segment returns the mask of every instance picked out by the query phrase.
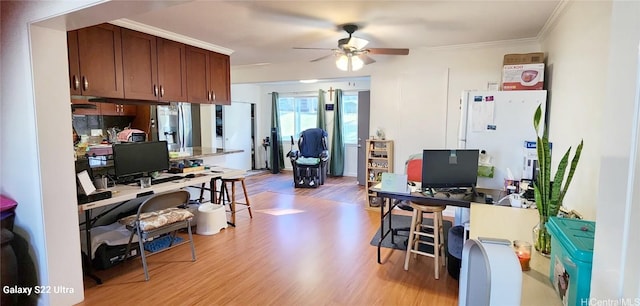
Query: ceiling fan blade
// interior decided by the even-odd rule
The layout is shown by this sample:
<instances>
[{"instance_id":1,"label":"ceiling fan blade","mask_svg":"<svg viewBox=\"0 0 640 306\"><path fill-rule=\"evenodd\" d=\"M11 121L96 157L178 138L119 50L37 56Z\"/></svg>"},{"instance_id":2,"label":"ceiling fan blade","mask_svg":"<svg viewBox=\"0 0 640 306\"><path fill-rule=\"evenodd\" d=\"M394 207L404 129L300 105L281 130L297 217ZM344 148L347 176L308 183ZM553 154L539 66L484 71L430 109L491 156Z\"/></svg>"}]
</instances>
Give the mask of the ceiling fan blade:
<instances>
[{"instance_id":1,"label":"ceiling fan blade","mask_svg":"<svg viewBox=\"0 0 640 306\"><path fill-rule=\"evenodd\" d=\"M393 48L370 48L368 49L367 49L369 54L374 54L393 55L408 55L409 53L409 49Z\"/></svg>"},{"instance_id":2,"label":"ceiling fan blade","mask_svg":"<svg viewBox=\"0 0 640 306\"><path fill-rule=\"evenodd\" d=\"M315 62L323 60L330 57L334 56L334 54L328 54L330 55L322 56L322 57L311 60L310 62Z\"/></svg>"},{"instance_id":3,"label":"ceiling fan blade","mask_svg":"<svg viewBox=\"0 0 640 306\"><path fill-rule=\"evenodd\" d=\"M351 36L349 40L348 39L347 45L353 47L358 50L363 48L369 43L367 40L360 38Z\"/></svg>"},{"instance_id":4,"label":"ceiling fan blade","mask_svg":"<svg viewBox=\"0 0 640 306\"><path fill-rule=\"evenodd\" d=\"M311 50L334 50L334 48L321 48L305 47L293 47L293 49Z\"/></svg>"},{"instance_id":5,"label":"ceiling fan blade","mask_svg":"<svg viewBox=\"0 0 640 306\"><path fill-rule=\"evenodd\" d=\"M359 56L362 60L365 66L366 65L376 62L374 59L364 54L359 55Z\"/></svg>"}]
</instances>

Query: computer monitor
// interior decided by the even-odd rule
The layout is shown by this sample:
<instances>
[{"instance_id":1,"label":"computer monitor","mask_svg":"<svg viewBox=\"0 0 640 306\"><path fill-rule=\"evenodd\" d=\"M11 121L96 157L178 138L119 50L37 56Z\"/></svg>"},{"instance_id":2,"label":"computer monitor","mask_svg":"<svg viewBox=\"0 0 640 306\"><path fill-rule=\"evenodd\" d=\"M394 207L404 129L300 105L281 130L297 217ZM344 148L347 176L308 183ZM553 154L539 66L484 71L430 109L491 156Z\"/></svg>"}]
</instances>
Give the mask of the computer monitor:
<instances>
[{"instance_id":1,"label":"computer monitor","mask_svg":"<svg viewBox=\"0 0 640 306\"><path fill-rule=\"evenodd\" d=\"M166 141L158 141L154 142L137 142L114 144L112 145L113 151L113 156L115 175L118 180L126 180L126 178L132 178L144 175L151 172L158 171L168 170L170 165L168 147Z\"/></svg>"},{"instance_id":2,"label":"computer monitor","mask_svg":"<svg viewBox=\"0 0 640 306\"><path fill-rule=\"evenodd\" d=\"M439 150L423 150L422 171L422 187L424 191L433 188L471 187L475 189L477 178L479 150L455 149L443 149Z\"/></svg>"}]
</instances>

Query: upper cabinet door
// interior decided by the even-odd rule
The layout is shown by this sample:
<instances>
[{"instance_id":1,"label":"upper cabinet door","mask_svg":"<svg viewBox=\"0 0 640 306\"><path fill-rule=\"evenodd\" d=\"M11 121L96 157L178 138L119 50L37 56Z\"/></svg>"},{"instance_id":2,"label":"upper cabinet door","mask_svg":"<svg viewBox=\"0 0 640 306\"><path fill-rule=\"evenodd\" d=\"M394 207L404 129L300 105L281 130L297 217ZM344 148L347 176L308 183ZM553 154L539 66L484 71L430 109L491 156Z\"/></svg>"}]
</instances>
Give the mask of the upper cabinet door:
<instances>
[{"instance_id":1,"label":"upper cabinet door","mask_svg":"<svg viewBox=\"0 0 640 306\"><path fill-rule=\"evenodd\" d=\"M70 89L71 95L82 95L81 84L81 79L79 62L78 45L78 31L71 31L67 33L68 51L69 71L69 75Z\"/></svg>"},{"instance_id":2,"label":"upper cabinet door","mask_svg":"<svg viewBox=\"0 0 640 306\"><path fill-rule=\"evenodd\" d=\"M124 99L152 100L158 100L160 93L160 89L158 83L158 74L156 44L156 37L151 35L123 28L122 31L122 56L124 79Z\"/></svg>"},{"instance_id":3,"label":"upper cabinet door","mask_svg":"<svg viewBox=\"0 0 640 306\"><path fill-rule=\"evenodd\" d=\"M210 52L210 83L212 94L212 103L219 105L231 105L230 96L230 59L228 55L221 54L213 52Z\"/></svg>"},{"instance_id":4,"label":"upper cabinet door","mask_svg":"<svg viewBox=\"0 0 640 306\"><path fill-rule=\"evenodd\" d=\"M166 102L184 102L188 100L187 95L187 78L186 73L187 69L186 58L186 48L185 44L172 41L157 37L158 76L158 82L160 90L159 100Z\"/></svg>"},{"instance_id":5,"label":"upper cabinet door","mask_svg":"<svg viewBox=\"0 0 640 306\"><path fill-rule=\"evenodd\" d=\"M103 24L96 26L90 27L77 30L77 38L80 79L80 86L82 95L102 97L119 98L124 98L122 74L123 76L122 64L121 28L108 24Z\"/></svg>"},{"instance_id":6,"label":"upper cabinet door","mask_svg":"<svg viewBox=\"0 0 640 306\"><path fill-rule=\"evenodd\" d=\"M212 96L209 84L209 51L195 47L187 46L186 50L187 76L187 91L188 97L187 102L194 103L211 103Z\"/></svg>"}]
</instances>

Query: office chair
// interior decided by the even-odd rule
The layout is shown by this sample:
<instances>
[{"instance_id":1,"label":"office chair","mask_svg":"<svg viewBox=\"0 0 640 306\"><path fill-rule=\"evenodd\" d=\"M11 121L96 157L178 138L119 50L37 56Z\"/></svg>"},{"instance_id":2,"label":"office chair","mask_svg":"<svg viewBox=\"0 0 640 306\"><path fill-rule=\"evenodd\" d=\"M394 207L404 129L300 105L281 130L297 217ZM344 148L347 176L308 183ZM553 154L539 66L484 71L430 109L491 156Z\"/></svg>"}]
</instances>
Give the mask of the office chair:
<instances>
[{"instance_id":1,"label":"office chair","mask_svg":"<svg viewBox=\"0 0 640 306\"><path fill-rule=\"evenodd\" d=\"M195 250L191 228L191 222L194 215L186 209L178 208L178 206L188 204L190 197L189 191L183 190L178 190L170 192L155 194L144 201L139 207L136 214L120 219L119 222L126 225L131 234L127 247L124 260L126 260L130 252L131 243L134 235L138 236L139 253L141 257L146 281L149 281L149 276L146 259L144 244L149 238L154 238L162 235L169 234L171 238L170 247L172 246L177 231L186 228L188 232L192 256L192 261L196 260Z\"/></svg>"}]
</instances>

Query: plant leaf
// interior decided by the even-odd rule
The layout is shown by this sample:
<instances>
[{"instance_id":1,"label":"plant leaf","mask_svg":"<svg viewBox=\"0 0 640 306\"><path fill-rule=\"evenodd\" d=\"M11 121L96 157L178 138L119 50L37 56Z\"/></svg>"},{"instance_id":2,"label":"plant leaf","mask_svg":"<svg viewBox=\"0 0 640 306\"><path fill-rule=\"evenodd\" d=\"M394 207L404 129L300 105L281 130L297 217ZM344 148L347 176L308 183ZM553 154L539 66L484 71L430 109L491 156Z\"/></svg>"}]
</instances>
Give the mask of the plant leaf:
<instances>
[{"instance_id":1,"label":"plant leaf","mask_svg":"<svg viewBox=\"0 0 640 306\"><path fill-rule=\"evenodd\" d=\"M562 204L562 202L566 193L571 182L577 166L580 158L583 147L583 140L581 140L581 141L577 148L574 156L572 160L571 164L567 178L567 180L558 199L560 204Z\"/></svg>"},{"instance_id":2,"label":"plant leaf","mask_svg":"<svg viewBox=\"0 0 640 306\"><path fill-rule=\"evenodd\" d=\"M567 168L569 155L570 155L571 147L565 152L557 168L553 183L551 196L549 208L549 216L557 216L561 203L559 200L566 169Z\"/></svg>"},{"instance_id":3,"label":"plant leaf","mask_svg":"<svg viewBox=\"0 0 640 306\"><path fill-rule=\"evenodd\" d=\"M535 130L537 135L539 135L539 125L541 117L541 105L539 105L536 110L534 116L534 122L533 120Z\"/></svg>"}]
</instances>

